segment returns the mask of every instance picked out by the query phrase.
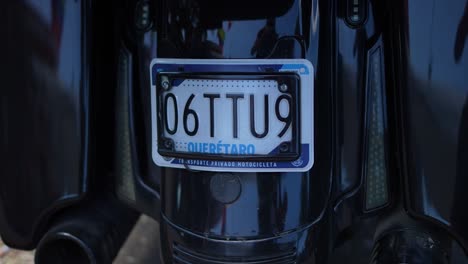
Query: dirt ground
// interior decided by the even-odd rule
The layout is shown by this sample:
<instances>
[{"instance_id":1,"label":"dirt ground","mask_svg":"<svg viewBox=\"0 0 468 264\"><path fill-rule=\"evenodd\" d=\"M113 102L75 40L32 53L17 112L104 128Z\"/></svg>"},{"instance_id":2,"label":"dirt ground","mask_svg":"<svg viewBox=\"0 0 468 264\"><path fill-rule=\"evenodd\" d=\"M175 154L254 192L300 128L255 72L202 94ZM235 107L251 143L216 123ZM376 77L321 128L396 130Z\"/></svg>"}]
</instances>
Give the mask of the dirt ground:
<instances>
[{"instance_id":1,"label":"dirt ground","mask_svg":"<svg viewBox=\"0 0 468 264\"><path fill-rule=\"evenodd\" d=\"M114 264L161 264L160 258L159 229L159 224L154 220L146 216L142 216L132 231L123 247L122 248L114 262Z\"/></svg>"},{"instance_id":2,"label":"dirt ground","mask_svg":"<svg viewBox=\"0 0 468 264\"><path fill-rule=\"evenodd\" d=\"M34 253L30 251L21 251L10 249L8 246L4 245L2 241L0 239L0 264L30 264L34 263Z\"/></svg>"},{"instance_id":3,"label":"dirt ground","mask_svg":"<svg viewBox=\"0 0 468 264\"><path fill-rule=\"evenodd\" d=\"M159 226L157 222L148 217L142 216L125 243L114 262L114 264L160 264L159 253ZM34 264L34 252L30 251L22 251L14 250L3 244L0 238L0 264Z\"/></svg>"}]
</instances>

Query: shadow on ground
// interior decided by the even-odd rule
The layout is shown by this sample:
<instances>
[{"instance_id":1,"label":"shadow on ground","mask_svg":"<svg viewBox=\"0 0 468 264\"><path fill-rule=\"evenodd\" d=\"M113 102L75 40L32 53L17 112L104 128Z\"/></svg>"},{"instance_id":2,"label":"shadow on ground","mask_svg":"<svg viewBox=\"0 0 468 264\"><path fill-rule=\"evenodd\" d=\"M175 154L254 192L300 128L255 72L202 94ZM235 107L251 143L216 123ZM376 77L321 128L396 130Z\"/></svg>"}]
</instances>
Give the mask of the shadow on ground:
<instances>
[{"instance_id":1,"label":"shadow on ground","mask_svg":"<svg viewBox=\"0 0 468 264\"><path fill-rule=\"evenodd\" d=\"M146 216L142 216L134 228L113 264L159 264L161 263L159 255L159 224L151 218Z\"/></svg>"}]
</instances>

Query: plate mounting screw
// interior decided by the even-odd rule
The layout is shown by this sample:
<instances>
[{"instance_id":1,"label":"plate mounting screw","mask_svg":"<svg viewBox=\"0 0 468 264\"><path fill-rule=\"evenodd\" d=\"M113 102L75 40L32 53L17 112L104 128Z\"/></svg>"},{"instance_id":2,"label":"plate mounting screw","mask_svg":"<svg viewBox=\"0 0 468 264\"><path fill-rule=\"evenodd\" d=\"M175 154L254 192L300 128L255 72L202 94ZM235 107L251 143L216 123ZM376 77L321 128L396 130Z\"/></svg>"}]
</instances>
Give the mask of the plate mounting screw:
<instances>
[{"instance_id":1,"label":"plate mounting screw","mask_svg":"<svg viewBox=\"0 0 468 264\"><path fill-rule=\"evenodd\" d=\"M173 144L171 140L165 140L164 145L167 149L172 149Z\"/></svg>"},{"instance_id":2,"label":"plate mounting screw","mask_svg":"<svg viewBox=\"0 0 468 264\"><path fill-rule=\"evenodd\" d=\"M281 92L285 92L289 89L288 88L287 84L283 84L285 83L281 84L279 87L279 89Z\"/></svg>"},{"instance_id":3,"label":"plate mounting screw","mask_svg":"<svg viewBox=\"0 0 468 264\"><path fill-rule=\"evenodd\" d=\"M280 146L280 152L288 152L289 150L289 144L286 143L282 143Z\"/></svg>"},{"instance_id":4,"label":"plate mounting screw","mask_svg":"<svg viewBox=\"0 0 468 264\"><path fill-rule=\"evenodd\" d=\"M169 79L167 76L162 76L161 79L161 85L164 90L168 90L170 88L170 84Z\"/></svg>"}]
</instances>

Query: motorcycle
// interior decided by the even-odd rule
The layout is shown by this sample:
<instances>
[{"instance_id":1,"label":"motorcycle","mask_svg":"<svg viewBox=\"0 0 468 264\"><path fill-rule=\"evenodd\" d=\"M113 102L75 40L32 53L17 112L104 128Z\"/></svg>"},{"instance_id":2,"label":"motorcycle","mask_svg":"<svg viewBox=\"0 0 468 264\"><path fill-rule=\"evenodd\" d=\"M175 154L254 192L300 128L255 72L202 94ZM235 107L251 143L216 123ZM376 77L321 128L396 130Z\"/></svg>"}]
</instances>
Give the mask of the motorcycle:
<instances>
[{"instance_id":1,"label":"motorcycle","mask_svg":"<svg viewBox=\"0 0 468 264\"><path fill-rule=\"evenodd\" d=\"M399 1L355 0L138 0L109 2L88 0L66 1L22 1L5 1L0 18L2 60L0 74L0 235L9 246L20 249L36 249L36 263L111 263L141 213L150 216L160 223L161 260L166 263L376 263L467 263L468 236L465 187L468 146L467 73L468 0Z\"/></svg>"}]
</instances>

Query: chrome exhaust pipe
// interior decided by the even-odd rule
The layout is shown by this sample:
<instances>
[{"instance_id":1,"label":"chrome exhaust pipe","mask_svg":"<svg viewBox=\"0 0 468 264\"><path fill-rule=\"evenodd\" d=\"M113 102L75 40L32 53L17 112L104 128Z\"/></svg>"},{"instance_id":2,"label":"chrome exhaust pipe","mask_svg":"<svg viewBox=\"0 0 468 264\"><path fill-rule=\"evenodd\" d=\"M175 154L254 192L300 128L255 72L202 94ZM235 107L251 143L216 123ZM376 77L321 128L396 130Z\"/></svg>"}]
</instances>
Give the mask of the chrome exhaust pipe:
<instances>
[{"instance_id":1,"label":"chrome exhaust pipe","mask_svg":"<svg viewBox=\"0 0 468 264\"><path fill-rule=\"evenodd\" d=\"M38 244L35 257L35 263L40 264L57 264L62 263L75 264L104 264L111 263L116 256L136 222L138 218L139 214L127 208L111 197L95 199L89 201L78 207L66 210L57 217L50 229Z\"/></svg>"}]
</instances>

